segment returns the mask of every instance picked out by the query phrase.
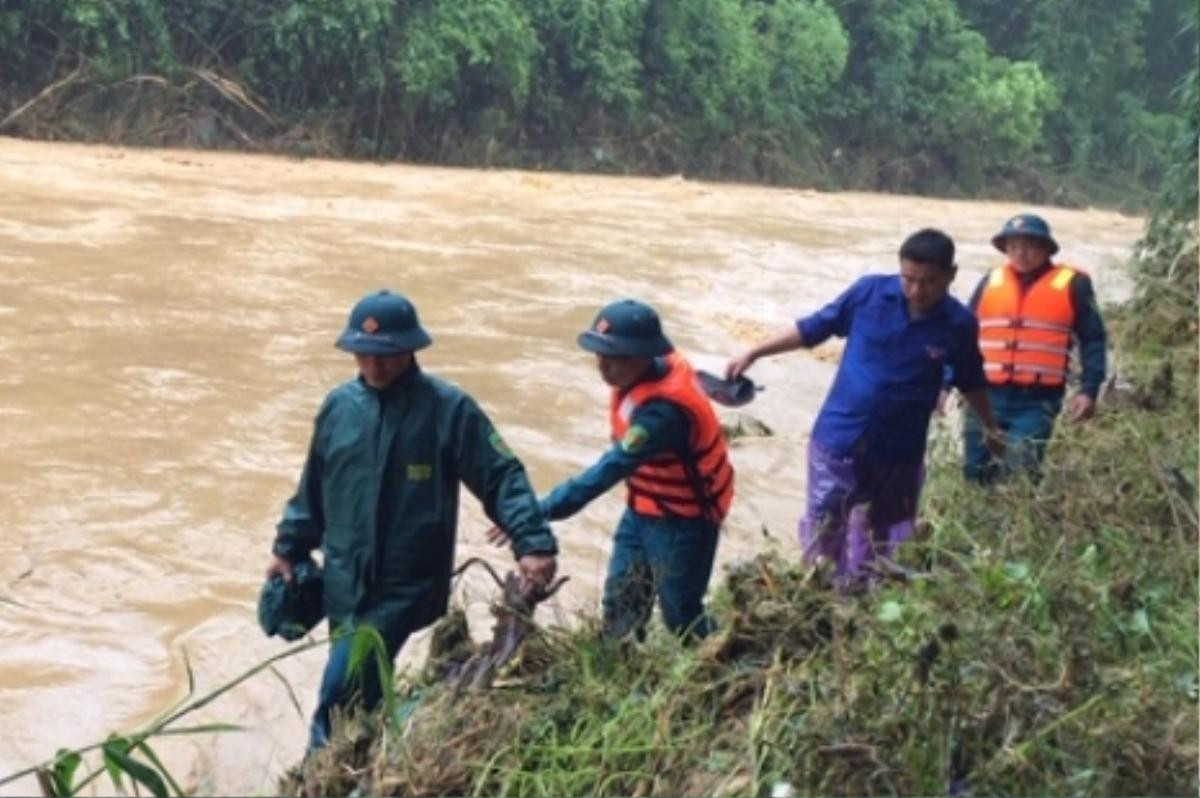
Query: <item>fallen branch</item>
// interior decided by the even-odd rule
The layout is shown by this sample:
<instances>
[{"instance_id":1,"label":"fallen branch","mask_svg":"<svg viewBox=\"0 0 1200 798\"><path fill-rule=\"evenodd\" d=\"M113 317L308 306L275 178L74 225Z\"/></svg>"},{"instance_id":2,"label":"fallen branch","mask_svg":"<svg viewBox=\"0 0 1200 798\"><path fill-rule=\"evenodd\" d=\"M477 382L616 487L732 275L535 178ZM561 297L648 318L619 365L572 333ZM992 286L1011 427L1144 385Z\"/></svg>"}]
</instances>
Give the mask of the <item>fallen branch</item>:
<instances>
[{"instance_id":1,"label":"fallen branch","mask_svg":"<svg viewBox=\"0 0 1200 798\"><path fill-rule=\"evenodd\" d=\"M8 114L0 123L0 130L2 130L21 116L28 110L60 89L78 80L83 70L82 64L63 78L45 87L35 96Z\"/></svg>"},{"instance_id":2,"label":"fallen branch","mask_svg":"<svg viewBox=\"0 0 1200 798\"><path fill-rule=\"evenodd\" d=\"M225 78L210 70L201 68L192 68L188 71L209 85L222 96L232 103L256 114L274 128L278 128L279 124L270 113L252 99L244 88L235 81Z\"/></svg>"}]
</instances>

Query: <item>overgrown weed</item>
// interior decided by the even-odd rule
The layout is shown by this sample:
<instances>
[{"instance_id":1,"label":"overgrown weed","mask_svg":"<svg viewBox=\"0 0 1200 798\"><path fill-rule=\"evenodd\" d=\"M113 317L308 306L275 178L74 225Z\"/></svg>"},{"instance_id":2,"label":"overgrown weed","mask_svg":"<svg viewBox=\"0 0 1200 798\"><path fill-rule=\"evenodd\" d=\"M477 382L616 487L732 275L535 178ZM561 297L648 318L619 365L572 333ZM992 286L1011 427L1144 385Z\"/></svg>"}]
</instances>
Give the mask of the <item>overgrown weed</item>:
<instances>
[{"instance_id":1,"label":"overgrown weed","mask_svg":"<svg viewBox=\"0 0 1200 798\"><path fill-rule=\"evenodd\" d=\"M354 767L317 761L307 770L308 789L322 794L442 795L767 795L785 781L799 794L846 795L921 794L1194 794L1197 789L1197 576L1195 384L1173 384L1170 404L1153 410L1117 399L1089 425L1061 425L1040 484L1022 479L986 490L962 483L954 457L939 456L931 470L921 534L901 552L901 570L865 596L842 596L830 590L825 572L767 554L729 569L713 603L721 630L697 646L687 647L658 628L642 643L605 641L589 619L574 630L551 629L530 639L526 659L501 690L457 696L435 681L404 688L417 707L402 723L385 724ZM289 793L303 792L296 780L281 785Z\"/></svg>"}]
</instances>

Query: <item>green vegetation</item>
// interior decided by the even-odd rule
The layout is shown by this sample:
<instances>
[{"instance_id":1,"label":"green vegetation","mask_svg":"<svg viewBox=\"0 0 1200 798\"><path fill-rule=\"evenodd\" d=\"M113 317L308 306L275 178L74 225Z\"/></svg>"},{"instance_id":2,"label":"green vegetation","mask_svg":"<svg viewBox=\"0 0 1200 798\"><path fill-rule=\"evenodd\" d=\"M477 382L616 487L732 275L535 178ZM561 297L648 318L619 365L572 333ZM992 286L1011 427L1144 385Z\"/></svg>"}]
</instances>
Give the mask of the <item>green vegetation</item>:
<instances>
[{"instance_id":1,"label":"green vegetation","mask_svg":"<svg viewBox=\"0 0 1200 798\"><path fill-rule=\"evenodd\" d=\"M446 163L669 173L894 190L1022 196L1032 200L1110 202L1142 207L1171 164L1170 145L1194 110L1175 112L1170 91L1196 61L1196 7L1190 0L907 0L341 0L30 0L0 8L0 132L35 137L213 146Z\"/></svg>"},{"instance_id":2,"label":"green vegetation","mask_svg":"<svg viewBox=\"0 0 1200 798\"><path fill-rule=\"evenodd\" d=\"M1196 481L1198 457L1196 122L1175 142L1177 159L1135 257L1136 298L1109 316L1119 346L1102 413L1086 425L1060 424L1040 484L1020 480L986 489L962 482L952 435L938 438L918 536L901 550L902 574L862 597L844 597L828 589L828 574L765 555L731 569L715 596L720 632L692 649L662 632L637 645L605 640L592 620L573 630L547 629L527 642L522 660L497 690L463 693L439 679L444 661L401 683L393 712L343 723L329 747L297 768L280 785L284 794L477 795L909 795L914 794L1195 795L1198 789L1198 527ZM1195 107L1195 74L1175 97L1186 108Z\"/></svg>"},{"instance_id":3,"label":"green vegetation","mask_svg":"<svg viewBox=\"0 0 1200 798\"><path fill-rule=\"evenodd\" d=\"M0 787L27 776L36 776L42 794L48 798L61 798L96 792L93 783L107 775L113 787L113 794L127 795L126 783L135 797L143 790L159 798L171 795L181 796L187 794L151 747L151 742L170 737L220 734L242 731L236 724L216 723L181 726L180 721L264 670L271 670L279 679L284 679L274 667L276 662L328 643L327 639L310 639L256 664L224 684L197 697L193 671L184 651L184 661L188 678L188 691L185 697L142 728L125 734L111 734L103 741L75 749L60 749L54 758L25 769L0 777ZM352 644L360 662L378 645L365 633L355 638ZM291 687L284 681L298 712L299 706Z\"/></svg>"},{"instance_id":4,"label":"green vegetation","mask_svg":"<svg viewBox=\"0 0 1200 798\"><path fill-rule=\"evenodd\" d=\"M768 795L783 781L801 795L941 794L968 787L976 794L1191 795L1197 791L1197 654L1196 383L1194 374L1169 384L1174 398L1152 398L1138 382L1111 394L1111 406L1092 426L1069 428L1055 442L1047 478L1039 487L1023 482L986 491L963 484L950 457L939 460L928 487L923 538L903 551L910 576L859 598L842 598L827 588L824 575L766 556L728 572L716 601L722 632L695 649L683 648L665 633L626 647L600 638L594 623L572 631L551 628L528 642L522 665L493 691L462 694L424 677L402 685L393 724L349 722L331 745L280 785L286 794L497 795Z\"/></svg>"}]
</instances>

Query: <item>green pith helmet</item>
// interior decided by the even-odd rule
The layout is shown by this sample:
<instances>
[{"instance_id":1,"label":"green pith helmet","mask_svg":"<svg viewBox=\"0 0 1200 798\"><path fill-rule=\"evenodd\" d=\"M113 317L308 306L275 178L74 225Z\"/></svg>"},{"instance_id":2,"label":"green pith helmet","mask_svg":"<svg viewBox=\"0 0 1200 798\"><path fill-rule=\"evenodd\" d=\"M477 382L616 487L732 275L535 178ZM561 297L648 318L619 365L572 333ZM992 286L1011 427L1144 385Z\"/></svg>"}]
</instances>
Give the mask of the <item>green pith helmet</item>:
<instances>
[{"instance_id":1,"label":"green pith helmet","mask_svg":"<svg viewBox=\"0 0 1200 798\"><path fill-rule=\"evenodd\" d=\"M663 333L658 315L650 306L635 300L626 299L611 303L602 308L589 329L579 334L577 339L579 346L588 351L602 355L620 357L654 357L668 354L673 350L673 346Z\"/></svg>"},{"instance_id":2,"label":"green pith helmet","mask_svg":"<svg viewBox=\"0 0 1200 798\"><path fill-rule=\"evenodd\" d=\"M1009 236L1020 236L1039 240L1045 243L1051 256L1059 251L1059 247L1052 235L1048 224L1042 217L1032 214L1018 214L1007 221L1001 231L992 238L993 246L1001 252L1006 252L1006 244Z\"/></svg>"},{"instance_id":3,"label":"green pith helmet","mask_svg":"<svg viewBox=\"0 0 1200 798\"><path fill-rule=\"evenodd\" d=\"M391 355L414 351L427 347L432 343L431 338L420 325L415 307L407 298L385 289L361 298L352 309L345 329L334 344L339 348L352 353L371 355Z\"/></svg>"}]
</instances>

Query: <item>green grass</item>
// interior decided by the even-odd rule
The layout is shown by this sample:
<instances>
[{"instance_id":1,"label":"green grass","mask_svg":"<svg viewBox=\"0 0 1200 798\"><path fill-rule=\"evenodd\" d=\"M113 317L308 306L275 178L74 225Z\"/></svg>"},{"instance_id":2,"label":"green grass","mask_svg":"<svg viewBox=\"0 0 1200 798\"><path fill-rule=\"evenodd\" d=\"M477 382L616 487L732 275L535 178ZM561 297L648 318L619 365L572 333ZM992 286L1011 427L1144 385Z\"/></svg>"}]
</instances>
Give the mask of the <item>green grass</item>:
<instances>
[{"instance_id":1,"label":"green grass","mask_svg":"<svg viewBox=\"0 0 1200 798\"><path fill-rule=\"evenodd\" d=\"M1176 371L1169 394L1152 409L1145 406L1146 385L1135 383L1109 396L1103 413L1087 425L1062 425L1051 448L1042 484L1021 481L988 489L962 484L951 440L936 446L919 534L901 553L911 578L887 583L863 597L843 597L828 589L826 573L767 555L729 570L713 598L721 630L698 646L688 649L659 629L641 644L602 640L594 618L572 630L550 629L531 639L506 688L457 696L433 681L402 687L400 700L420 694L405 722L339 741L305 768L308 782L325 794L602 795L769 795L784 781L800 795L946 794L955 783L981 794L1194 795L1197 791L1197 574L1195 373ZM1152 376L1131 366L1134 380Z\"/></svg>"}]
</instances>

